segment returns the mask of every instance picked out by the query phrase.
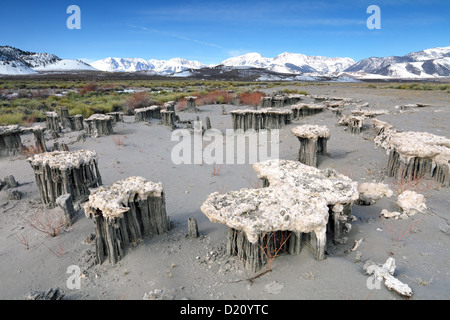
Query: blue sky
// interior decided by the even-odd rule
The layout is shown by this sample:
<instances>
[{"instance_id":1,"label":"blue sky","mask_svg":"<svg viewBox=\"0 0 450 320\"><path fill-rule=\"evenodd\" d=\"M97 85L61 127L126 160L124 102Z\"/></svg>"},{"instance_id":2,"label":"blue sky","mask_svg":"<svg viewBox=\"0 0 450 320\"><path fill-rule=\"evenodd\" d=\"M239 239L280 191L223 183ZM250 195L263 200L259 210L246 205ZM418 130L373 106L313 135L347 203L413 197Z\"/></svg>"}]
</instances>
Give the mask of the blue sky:
<instances>
[{"instance_id":1,"label":"blue sky","mask_svg":"<svg viewBox=\"0 0 450 320\"><path fill-rule=\"evenodd\" d=\"M335 57L350 57L357 61L372 56L402 55L428 48L450 45L450 0L419 0L415 1L397 0L383 0L287 1L283 0L275 1L145 1L139 0L117 1L100 1L60 0L56 1L3 1L0 10L0 45L8 45L29 51L54 53L62 58L96 60L108 57L137 57L147 59L166 59L181 57L209 64L218 63L230 57L256 51L267 57L273 57L284 52L288 52ZM66 27L67 7L74 4L81 8L81 30L70 30ZM370 15L365 11L372 4L381 7L381 30L369 30L365 24Z\"/></svg>"}]
</instances>

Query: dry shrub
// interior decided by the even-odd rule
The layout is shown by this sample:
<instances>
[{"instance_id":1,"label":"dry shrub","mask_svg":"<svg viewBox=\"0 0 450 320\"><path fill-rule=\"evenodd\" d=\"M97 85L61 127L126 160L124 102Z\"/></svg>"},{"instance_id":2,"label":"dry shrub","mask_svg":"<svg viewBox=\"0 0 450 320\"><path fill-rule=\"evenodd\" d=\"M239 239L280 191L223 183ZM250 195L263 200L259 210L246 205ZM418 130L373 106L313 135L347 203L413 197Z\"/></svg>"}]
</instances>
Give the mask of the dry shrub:
<instances>
[{"instance_id":1,"label":"dry shrub","mask_svg":"<svg viewBox=\"0 0 450 320\"><path fill-rule=\"evenodd\" d=\"M133 111L138 108L141 108L146 107L152 104L151 97L149 93L144 91L140 92L137 92L133 93L127 98L126 102L126 106L128 111Z\"/></svg>"},{"instance_id":2,"label":"dry shrub","mask_svg":"<svg viewBox=\"0 0 450 320\"><path fill-rule=\"evenodd\" d=\"M186 107L187 104L186 99L183 98L178 101L176 106L176 110L181 111L183 111Z\"/></svg>"},{"instance_id":3,"label":"dry shrub","mask_svg":"<svg viewBox=\"0 0 450 320\"><path fill-rule=\"evenodd\" d=\"M255 106L259 105L260 101L261 101L261 97L264 97L265 95L264 93L257 91L251 92L247 91L247 92L240 93L238 96L239 102L244 105Z\"/></svg>"},{"instance_id":4,"label":"dry shrub","mask_svg":"<svg viewBox=\"0 0 450 320\"><path fill-rule=\"evenodd\" d=\"M29 97L32 99L45 99L49 97L50 95L50 94L49 90L43 89L39 89L35 90L31 90Z\"/></svg>"},{"instance_id":5,"label":"dry shrub","mask_svg":"<svg viewBox=\"0 0 450 320\"><path fill-rule=\"evenodd\" d=\"M79 89L79 94L83 95L87 93L88 92L95 92L99 90L99 85L94 82L90 82L83 87Z\"/></svg>"},{"instance_id":6,"label":"dry shrub","mask_svg":"<svg viewBox=\"0 0 450 320\"><path fill-rule=\"evenodd\" d=\"M115 145L118 146L123 146L125 145L125 141L126 137L124 136L113 136L112 139Z\"/></svg>"},{"instance_id":7,"label":"dry shrub","mask_svg":"<svg viewBox=\"0 0 450 320\"><path fill-rule=\"evenodd\" d=\"M221 165L217 167L216 168L216 163L214 163L212 171L211 176L216 176L220 175L220 173L222 169L222 166L224 165Z\"/></svg>"},{"instance_id":8,"label":"dry shrub","mask_svg":"<svg viewBox=\"0 0 450 320\"><path fill-rule=\"evenodd\" d=\"M438 187L438 183L433 180L429 180L424 177L416 177L412 179L405 178L402 173L399 179L392 181L392 187L395 192L399 195L405 191L413 191L419 193L426 193Z\"/></svg>"},{"instance_id":9,"label":"dry shrub","mask_svg":"<svg viewBox=\"0 0 450 320\"><path fill-rule=\"evenodd\" d=\"M34 123L35 122L35 118L34 116L32 117L27 116L24 120L23 122L23 126L27 127L31 127Z\"/></svg>"},{"instance_id":10,"label":"dry shrub","mask_svg":"<svg viewBox=\"0 0 450 320\"><path fill-rule=\"evenodd\" d=\"M20 153L25 156L28 157L30 157L36 154L42 153L43 152L42 150L38 150L35 146L27 146L22 149Z\"/></svg>"},{"instance_id":11,"label":"dry shrub","mask_svg":"<svg viewBox=\"0 0 450 320\"><path fill-rule=\"evenodd\" d=\"M235 96L223 90L213 90L205 95L201 95L196 101L196 105L200 105L215 104L219 103L220 104L227 104L233 100L234 97Z\"/></svg>"},{"instance_id":12,"label":"dry shrub","mask_svg":"<svg viewBox=\"0 0 450 320\"><path fill-rule=\"evenodd\" d=\"M26 235L16 233L15 236L17 242L23 245L26 249L27 250L29 250L30 246L29 245L29 241L28 236L24 236Z\"/></svg>"},{"instance_id":13,"label":"dry shrub","mask_svg":"<svg viewBox=\"0 0 450 320\"><path fill-rule=\"evenodd\" d=\"M54 212L35 212L33 217L29 218L22 218L26 223L34 229L38 231L51 236L51 237L55 237L59 235L64 229L70 226L71 222L68 218L63 215L58 214Z\"/></svg>"}]
</instances>

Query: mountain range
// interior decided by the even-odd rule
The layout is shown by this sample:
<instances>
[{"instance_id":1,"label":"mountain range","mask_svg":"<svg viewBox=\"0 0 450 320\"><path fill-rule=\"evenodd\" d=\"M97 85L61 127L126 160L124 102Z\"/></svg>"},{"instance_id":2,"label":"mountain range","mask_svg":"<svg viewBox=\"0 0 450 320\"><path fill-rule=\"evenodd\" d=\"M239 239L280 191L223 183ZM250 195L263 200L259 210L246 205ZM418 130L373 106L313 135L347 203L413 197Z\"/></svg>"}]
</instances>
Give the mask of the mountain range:
<instances>
[{"instance_id":1,"label":"mountain range","mask_svg":"<svg viewBox=\"0 0 450 320\"><path fill-rule=\"evenodd\" d=\"M250 53L227 59L217 65L208 66L200 62L177 58L165 60L134 58L123 58L111 57L88 64L80 60L62 59L53 54L29 52L8 46L0 46L0 74L38 74L50 72L98 71L109 72L137 72L154 75L185 77L206 75L234 74L238 76L242 74L261 74L259 80L273 80L290 78L295 79L311 79L325 77L363 79L389 79L393 78L410 79L421 79L450 77L450 47L438 47L410 53L404 56L374 57L367 58L356 62L350 58L314 56L309 56L297 53L282 53L273 58L264 57L258 53Z\"/></svg>"},{"instance_id":2,"label":"mountain range","mask_svg":"<svg viewBox=\"0 0 450 320\"><path fill-rule=\"evenodd\" d=\"M8 46L0 46L0 74L18 75L23 74L33 74L48 71L76 71L89 70L93 71L97 69L80 60L62 59L53 54L29 52Z\"/></svg>"}]
</instances>

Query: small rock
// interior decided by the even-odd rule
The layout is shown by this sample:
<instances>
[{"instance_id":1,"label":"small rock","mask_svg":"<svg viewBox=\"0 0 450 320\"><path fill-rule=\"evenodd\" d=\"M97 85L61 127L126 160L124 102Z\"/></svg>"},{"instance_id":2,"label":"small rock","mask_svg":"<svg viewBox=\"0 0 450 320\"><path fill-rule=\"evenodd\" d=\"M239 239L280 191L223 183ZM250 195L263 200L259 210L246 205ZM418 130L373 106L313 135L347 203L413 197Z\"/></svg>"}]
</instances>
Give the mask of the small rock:
<instances>
[{"instance_id":1,"label":"small rock","mask_svg":"<svg viewBox=\"0 0 450 320\"><path fill-rule=\"evenodd\" d=\"M273 294L273 295L280 294L284 287L284 285L280 284L275 281L274 281L270 283L266 285L265 284L265 289L266 289L268 293Z\"/></svg>"},{"instance_id":2,"label":"small rock","mask_svg":"<svg viewBox=\"0 0 450 320\"><path fill-rule=\"evenodd\" d=\"M16 190L11 190L13 191L9 191L7 196L7 200L20 200L22 196L22 193L20 191Z\"/></svg>"},{"instance_id":3,"label":"small rock","mask_svg":"<svg viewBox=\"0 0 450 320\"><path fill-rule=\"evenodd\" d=\"M19 185L12 174L4 178L4 184L7 186L5 187L13 188L17 188Z\"/></svg>"},{"instance_id":4,"label":"small rock","mask_svg":"<svg viewBox=\"0 0 450 320\"><path fill-rule=\"evenodd\" d=\"M51 289L45 292L46 291L34 291L29 293L25 299L28 300L61 300L64 296L64 292L58 288L55 289L51 288Z\"/></svg>"}]
</instances>

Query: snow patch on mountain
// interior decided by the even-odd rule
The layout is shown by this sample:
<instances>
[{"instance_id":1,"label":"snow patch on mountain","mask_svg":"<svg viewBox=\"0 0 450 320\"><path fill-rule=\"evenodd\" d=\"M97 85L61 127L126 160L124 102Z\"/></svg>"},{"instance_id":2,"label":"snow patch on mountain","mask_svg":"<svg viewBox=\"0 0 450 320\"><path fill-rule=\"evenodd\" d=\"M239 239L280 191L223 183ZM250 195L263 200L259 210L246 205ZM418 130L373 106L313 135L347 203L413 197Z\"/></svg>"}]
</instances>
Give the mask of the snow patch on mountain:
<instances>
[{"instance_id":1,"label":"snow patch on mountain","mask_svg":"<svg viewBox=\"0 0 450 320\"><path fill-rule=\"evenodd\" d=\"M93 71L98 70L88 64L79 60L63 59L54 63L45 65L46 66L40 66L33 68L36 71L60 71L87 70Z\"/></svg>"}]
</instances>

